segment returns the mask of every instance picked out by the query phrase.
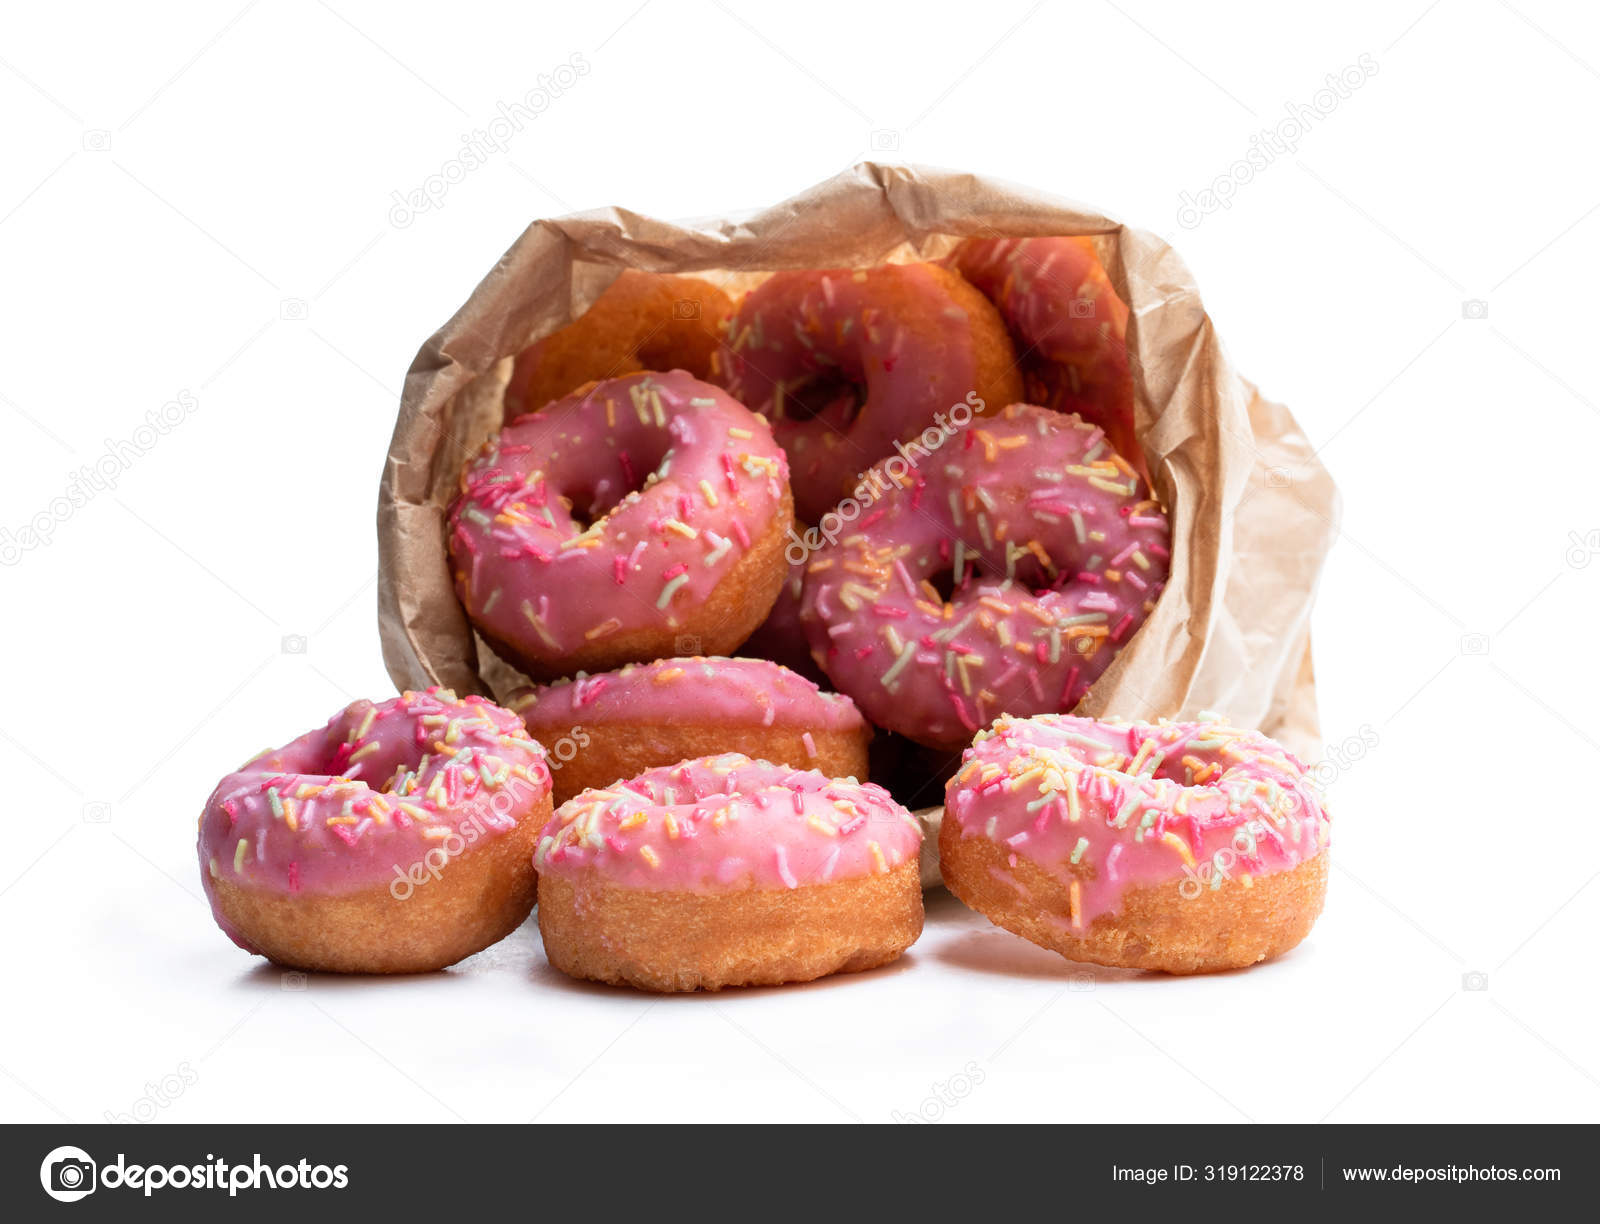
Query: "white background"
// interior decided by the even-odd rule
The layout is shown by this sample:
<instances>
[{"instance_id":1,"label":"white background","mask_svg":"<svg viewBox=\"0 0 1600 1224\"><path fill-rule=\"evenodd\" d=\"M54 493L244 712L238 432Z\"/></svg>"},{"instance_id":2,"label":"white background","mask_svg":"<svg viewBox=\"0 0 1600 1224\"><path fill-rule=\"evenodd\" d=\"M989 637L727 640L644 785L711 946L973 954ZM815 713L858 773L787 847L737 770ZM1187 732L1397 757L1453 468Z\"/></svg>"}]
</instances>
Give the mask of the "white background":
<instances>
[{"instance_id":1,"label":"white background","mask_svg":"<svg viewBox=\"0 0 1600 1224\"><path fill-rule=\"evenodd\" d=\"M1600 584L1596 315L1600 29L1590 5L1399 0L1306 8L1261 3L1212 17L1181 3L918 5L919 18L876 5L261 3L10 6L0 26L0 429L0 529L16 532L150 412L187 391L197 409L37 547L0 570L6 657L0 760L6 791L0 913L9 951L0 1028L0 1118L99 1122L108 1111L171 1120L865 1119L926 1111L953 1120L1600 1119L1592 940L1598 919L1594 623ZM570 983L546 967L533 927L445 975L392 981L314 978L300 991L219 935L200 897L193 823L216 777L254 751L319 723L351 697L391 693L376 641L374 508L380 466L409 359L532 218L616 203L658 217L714 215L775 202L869 155L971 169L1090 201L1178 245L1239 368L1295 410L1345 494L1345 523L1323 583L1314 639L1326 733L1377 743L1339 769L1330 906L1308 942L1279 964L1199 981L1079 970L937 897L922 941L893 969L804 987L663 999ZM1177 207L1243 158L1256 134L1365 53L1379 71L1195 228L1179 225ZM391 205L459 155L461 141L577 52L592 70L431 209L396 227ZM960 1072L966 1096L948 1107L931 1094Z\"/></svg>"}]
</instances>

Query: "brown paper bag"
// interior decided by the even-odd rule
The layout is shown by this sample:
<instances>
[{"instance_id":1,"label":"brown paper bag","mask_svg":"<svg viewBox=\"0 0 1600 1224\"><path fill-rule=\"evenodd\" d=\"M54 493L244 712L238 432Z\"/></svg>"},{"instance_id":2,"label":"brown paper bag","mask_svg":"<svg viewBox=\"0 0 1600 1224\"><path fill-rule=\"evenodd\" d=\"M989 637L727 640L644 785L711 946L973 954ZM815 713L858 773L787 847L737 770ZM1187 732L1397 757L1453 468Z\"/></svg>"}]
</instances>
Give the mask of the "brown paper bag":
<instances>
[{"instance_id":1,"label":"brown paper bag","mask_svg":"<svg viewBox=\"0 0 1600 1224\"><path fill-rule=\"evenodd\" d=\"M491 271L456 315L422 347L408 374L379 494L379 622L386 668L400 689L436 684L501 698L522 679L477 641L453 593L443 525L461 468L499 423L513 355L581 314L623 268L699 275L738 291L779 268L845 266L941 257L965 236L1097 235L1099 253L1130 313L1128 340L1137 396L1136 424L1156 490L1172 514L1173 550L1170 580L1154 611L1079 707L1079 713L1137 718L1187 717L1203 709L1223 711L1238 724L1257 726L1309 760L1321 751L1307 626L1317 578L1338 526L1338 493L1288 409L1267 401L1233 370L1183 260L1160 239L1073 202L973 175L868 162L751 217L670 224L615 208L533 223Z\"/></svg>"}]
</instances>

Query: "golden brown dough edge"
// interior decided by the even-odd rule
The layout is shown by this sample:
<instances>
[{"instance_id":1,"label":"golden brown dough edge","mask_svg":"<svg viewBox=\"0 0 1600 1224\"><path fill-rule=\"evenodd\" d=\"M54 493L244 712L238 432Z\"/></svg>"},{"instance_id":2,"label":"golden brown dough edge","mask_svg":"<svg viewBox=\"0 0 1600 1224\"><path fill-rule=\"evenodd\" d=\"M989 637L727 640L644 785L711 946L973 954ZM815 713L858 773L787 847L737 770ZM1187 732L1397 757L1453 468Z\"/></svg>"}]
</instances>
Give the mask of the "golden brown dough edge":
<instances>
[{"instance_id":1,"label":"golden brown dough edge","mask_svg":"<svg viewBox=\"0 0 1600 1224\"><path fill-rule=\"evenodd\" d=\"M474 843L407 890L384 883L345 895L331 896L252 889L229 880L214 880L218 902L225 916L256 949L280 966L307 971L376 974L418 973L442 969L503 939L527 919L537 896L532 857L540 830L552 815L548 796L511 832Z\"/></svg>"},{"instance_id":2,"label":"golden brown dough edge","mask_svg":"<svg viewBox=\"0 0 1600 1224\"><path fill-rule=\"evenodd\" d=\"M1206 886L1191 900L1180 892L1181 881L1126 889L1117 913L1099 916L1080 932L1071 930L1068 886L1022 857L1011 867L1010 854L983 837L961 837L956 820L942 823L939 841L941 871L947 887L961 900L999 926L1071 960L1184 975L1241 968L1284 954L1303 940L1322 911L1326 890L1327 854L1325 850L1291 870L1255 877L1248 888L1236 877L1214 890Z\"/></svg>"},{"instance_id":3,"label":"golden brown dough edge","mask_svg":"<svg viewBox=\"0 0 1600 1224\"><path fill-rule=\"evenodd\" d=\"M525 349L517 356L505 394L505 420L540 409L587 384L647 369L683 368L698 379L708 380L720 337L719 329L734 307L731 299L719 288L702 279L625 269L587 310L574 321ZM694 310L685 312L679 303L693 303Z\"/></svg>"},{"instance_id":4,"label":"golden brown dough edge","mask_svg":"<svg viewBox=\"0 0 1600 1224\"><path fill-rule=\"evenodd\" d=\"M868 762L867 747L871 733L867 723L854 730L828 730L732 723L681 723L672 726L611 721L593 724L579 724L588 740L568 762L551 757L555 804L559 806L586 789L607 787L657 767L675 765L681 761L732 752L794 768L814 770L832 778L866 778ZM529 733L547 746L572 733L573 728L529 727ZM807 752L803 736L809 729L816 755Z\"/></svg>"},{"instance_id":5,"label":"golden brown dough edge","mask_svg":"<svg viewBox=\"0 0 1600 1224\"><path fill-rule=\"evenodd\" d=\"M730 893L654 892L611 885L587 873L576 882L541 874L539 885L539 923L550 964L571 976L663 993L809 981L830 974L868 970L894 960L919 937L923 924L922 892L915 858L883 874L791 889L752 889Z\"/></svg>"}]
</instances>

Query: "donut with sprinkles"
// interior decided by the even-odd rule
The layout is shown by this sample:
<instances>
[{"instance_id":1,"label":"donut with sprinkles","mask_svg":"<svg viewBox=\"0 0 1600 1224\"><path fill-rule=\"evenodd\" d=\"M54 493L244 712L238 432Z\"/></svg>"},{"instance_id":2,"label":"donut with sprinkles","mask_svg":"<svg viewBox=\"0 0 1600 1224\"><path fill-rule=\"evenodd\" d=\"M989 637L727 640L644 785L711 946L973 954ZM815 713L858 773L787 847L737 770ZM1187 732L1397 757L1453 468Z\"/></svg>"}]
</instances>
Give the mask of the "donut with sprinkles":
<instances>
[{"instance_id":1,"label":"donut with sprinkles","mask_svg":"<svg viewBox=\"0 0 1600 1224\"><path fill-rule=\"evenodd\" d=\"M871 728L846 696L820 691L817 685L776 664L761 659L684 657L661 660L515 691L506 698L508 707L523 718L527 731L550 750L555 804L562 804L584 790L606 786L656 767L729 751L838 778L866 777Z\"/></svg>"},{"instance_id":2,"label":"donut with sprinkles","mask_svg":"<svg viewBox=\"0 0 1600 1224\"><path fill-rule=\"evenodd\" d=\"M721 391L680 371L635 374L589 386L503 429L466 468L446 528L455 588L470 621L494 651L537 681L687 653L677 643L695 640L694 653L727 654L745 640L770 610L785 574L784 541L792 520L787 463L766 422Z\"/></svg>"},{"instance_id":3,"label":"donut with sprinkles","mask_svg":"<svg viewBox=\"0 0 1600 1224\"><path fill-rule=\"evenodd\" d=\"M322 727L255 758L221 780L205 805L199 824L198 850L203 884L217 923L240 947L291 968L348 973L413 973L443 968L502 939L526 919L536 899L531 857L539 832L551 815L551 778L542 747L528 736L519 717L478 696L458 699L450 690L431 688L375 703L363 699L347 706Z\"/></svg>"},{"instance_id":4,"label":"donut with sprinkles","mask_svg":"<svg viewBox=\"0 0 1600 1224\"><path fill-rule=\"evenodd\" d=\"M862 510L852 532L813 553L806 568L801 615L817 662L872 722L932 748L957 749L997 716L1069 711L1076 705L1152 611L1169 573L1168 517L1126 461L1109 447L1104 431L1070 415L1015 403L996 416L977 419L911 468L887 460L861 481L874 500Z\"/></svg>"},{"instance_id":5,"label":"donut with sprinkles","mask_svg":"<svg viewBox=\"0 0 1600 1224\"><path fill-rule=\"evenodd\" d=\"M967 239L952 254L953 265L999 309L1019 352L1027 401L1074 414L1104 429L1113 448L1142 472L1145 464L1134 434L1134 391L1126 339L1128 308L1119 298L1088 236Z\"/></svg>"},{"instance_id":6,"label":"donut with sprinkles","mask_svg":"<svg viewBox=\"0 0 1600 1224\"><path fill-rule=\"evenodd\" d=\"M833 973L866 970L894 960L921 935L923 912L918 863L922 832L915 818L880 788L731 754L702 758L652 770L612 787L586 791L558 809L537 848L540 929L550 964L567 975L665 993L805 981Z\"/></svg>"},{"instance_id":7,"label":"donut with sprinkles","mask_svg":"<svg viewBox=\"0 0 1600 1224\"><path fill-rule=\"evenodd\" d=\"M846 495L858 474L960 404L966 412L996 408L1022 398L1022 385L1010 339L994 306L955 272L930 263L883 265L865 269L778 271L744 297L728 324L726 347L716 355L718 377L736 398L772 421L775 435L790 457L797 511L804 521L815 523Z\"/></svg>"},{"instance_id":8,"label":"donut with sprinkles","mask_svg":"<svg viewBox=\"0 0 1600 1224\"><path fill-rule=\"evenodd\" d=\"M1300 761L1272 739L1203 714L1200 722L1119 722L1043 714L1030 719L1003 718L977 737L948 787L939 843L943 879L957 896L1000 926L1072 960L1181 974L1243 968L1280 955L1303 941L1324 905L1330 823L1326 809Z\"/></svg>"},{"instance_id":9,"label":"donut with sprinkles","mask_svg":"<svg viewBox=\"0 0 1600 1224\"><path fill-rule=\"evenodd\" d=\"M587 384L645 370L683 369L698 378L706 379L733 301L720 289L701 279L625 269L587 310L572 323L528 347L515 360L504 398L506 420L533 412Z\"/></svg>"}]
</instances>

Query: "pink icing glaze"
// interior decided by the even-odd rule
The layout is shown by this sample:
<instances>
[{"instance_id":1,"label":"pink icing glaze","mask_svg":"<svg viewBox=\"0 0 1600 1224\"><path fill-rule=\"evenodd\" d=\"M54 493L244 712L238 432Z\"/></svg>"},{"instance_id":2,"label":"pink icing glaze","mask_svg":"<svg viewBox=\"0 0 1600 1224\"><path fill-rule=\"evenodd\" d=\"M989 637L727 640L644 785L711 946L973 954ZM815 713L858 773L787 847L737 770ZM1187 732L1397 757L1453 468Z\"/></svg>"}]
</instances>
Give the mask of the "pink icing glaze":
<instances>
[{"instance_id":1,"label":"pink icing glaze","mask_svg":"<svg viewBox=\"0 0 1600 1224\"><path fill-rule=\"evenodd\" d=\"M886 463L862 480L887 490L857 520L854 531L813 554L804 583L802 616L814 653L833 681L873 722L932 747L956 748L1001 712L1022 715L1072 709L1144 621L1169 576L1168 518L1125 462L1107 447L1103 432L1070 415L1014 404L999 415L973 421L897 483ZM937 577L953 592L947 601L932 582Z\"/></svg>"},{"instance_id":2,"label":"pink icing glaze","mask_svg":"<svg viewBox=\"0 0 1600 1224\"><path fill-rule=\"evenodd\" d=\"M1074 887L1078 905L1070 926L1081 929L1103 914L1116 913L1126 888L1178 882L1183 897L1296 867L1322 851L1329 841L1329 817L1300 760L1259 732L1232 728L1223 722L1159 723L1100 721L1064 715L1043 715L1027 719L1003 718L977 737L947 789L946 818L956 820L962 837L982 837Z\"/></svg>"},{"instance_id":3,"label":"pink icing glaze","mask_svg":"<svg viewBox=\"0 0 1600 1224\"><path fill-rule=\"evenodd\" d=\"M511 832L551 791L543 747L528 736L518 716L477 696L459 700L448 689L432 688L380 702L354 701L325 725L254 759L221 780L206 803L199 824L198 854L203 882L218 924L242 947L254 950L222 915L213 885L222 878L250 889L286 894L342 895L389 883L438 848L456 854L459 846Z\"/></svg>"},{"instance_id":4,"label":"pink icing glaze","mask_svg":"<svg viewBox=\"0 0 1600 1224\"><path fill-rule=\"evenodd\" d=\"M1102 361L1118 365L1113 359L1123 341L1128 313L1100 264L1091 239L1080 236L970 240L958 248L953 258L960 273L992 300L1023 343L1051 360L1088 364ZM1127 375L1126 351L1123 346L1119 371Z\"/></svg>"},{"instance_id":5,"label":"pink icing glaze","mask_svg":"<svg viewBox=\"0 0 1600 1224\"><path fill-rule=\"evenodd\" d=\"M839 694L820 691L817 685L765 659L696 657L667 659L520 690L510 695L508 706L522 716L531 733L564 732L578 724L597 725L612 721L646 724L704 723L791 727L831 731L861 729L865 722L850 699Z\"/></svg>"},{"instance_id":6,"label":"pink icing glaze","mask_svg":"<svg viewBox=\"0 0 1600 1224\"><path fill-rule=\"evenodd\" d=\"M835 506L854 475L890 453L895 442L921 430L943 412L975 395L976 361L968 317L924 264L903 264L860 269L796 270L776 273L744 297L728 327L728 344L719 357L723 379L733 396L773 421L774 435L790 457L798 517L814 523ZM903 313L907 302L926 302L913 318ZM889 311L885 304L900 304L902 311Z\"/></svg>"},{"instance_id":7,"label":"pink icing glaze","mask_svg":"<svg viewBox=\"0 0 1600 1224\"><path fill-rule=\"evenodd\" d=\"M645 890L711 893L803 887L885 873L918 856L922 832L915 818L878 786L830 779L814 771L794 770L730 753L651 770L613 788L587 791L559 808L534 858L539 871L570 880L592 872L607 883Z\"/></svg>"},{"instance_id":8,"label":"pink icing glaze","mask_svg":"<svg viewBox=\"0 0 1600 1224\"><path fill-rule=\"evenodd\" d=\"M575 650L621 632L654 627L672 630L686 611L700 607L755 541L769 531L783 507L788 465L766 422L718 389L675 371L637 374L593 385L507 426L462 473L462 492L449 513L449 545L458 596L476 626L536 664L557 668Z\"/></svg>"},{"instance_id":9,"label":"pink icing glaze","mask_svg":"<svg viewBox=\"0 0 1600 1224\"><path fill-rule=\"evenodd\" d=\"M955 250L950 262L997 306L1018 347L1030 402L1073 413L1107 430L1112 446L1138 467L1144 466L1133 429L1133 387L1126 341L1128 312L1101 265L1090 237L969 239Z\"/></svg>"}]
</instances>

